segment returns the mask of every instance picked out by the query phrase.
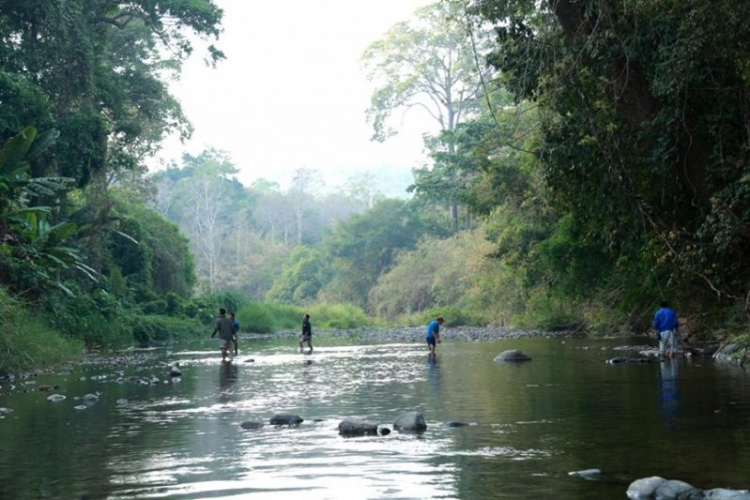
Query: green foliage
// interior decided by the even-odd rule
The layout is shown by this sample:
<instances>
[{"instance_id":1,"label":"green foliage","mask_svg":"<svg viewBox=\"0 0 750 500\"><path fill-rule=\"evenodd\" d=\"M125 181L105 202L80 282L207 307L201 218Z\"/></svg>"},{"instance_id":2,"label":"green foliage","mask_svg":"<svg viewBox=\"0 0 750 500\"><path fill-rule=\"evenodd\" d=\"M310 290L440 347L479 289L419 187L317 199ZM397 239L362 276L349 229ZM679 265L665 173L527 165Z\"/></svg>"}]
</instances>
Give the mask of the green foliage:
<instances>
[{"instance_id":1,"label":"green foliage","mask_svg":"<svg viewBox=\"0 0 750 500\"><path fill-rule=\"evenodd\" d=\"M127 311L115 296L101 289L95 289L86 294L74 283L66 283L72 292L72 296L59 293L48 293L45 301L46 307L43 316L46 322L57 331L73 337L82 339L89 348L114 347L131 345L133 340L132 329L127 320Z\"/></svg>"},{"instance_id":2,"label":"green foliage","mask_svg":"<svg viewBox=\"0 0 750 500\"><path fill-rule=\"evenodd\" d=\"M268 301L276 301L284 303L291 303L302 304L309 303L315 299L321 287L322 275L325 265L320 253L316 250L305 246L299 246L293 250L287 261L282 265L281 276L275 280L267 295Z\"/></svg>"},{"instance_id":3,"label":"green foliage","mask_svg":"<svg viewBox=\"0 0 750 500\"><path fill-rule=\"evenodd\" d=\"M323 243L324 253L333 258L329 268L330 276L318 299L328 303L350 303L362 307L366 305L368 292L376 282L379 275L386 272L395 264L396 256L402 251L414 249L421 237L432 234L445 234L444 230L431 224L427 214L414 210L408 202L391 199L378 202L372 209L363 214L354 216L340 223Z\"/></svg>"},{"instance_id":4,"label":"green foliage","mask_svg":"<svg viewBox=\"0 0 750 500\"><path fill-rule=\"evenodd\" d=\"M119 272L126 280L129 287L136 289L144 287L153 290L156 294L163 296L171 292L185 298L190 297L196 280L193 268L193 259L188 247L188 242L175 225L166 221L156 212L144 206L126 201L122 197L118 197L113 210L113 215L118 225L107 233L107 244L111 257L110 274Z\"/></svg>"},{"instance_id":5,"label":"green foliage","mask_svg":"<svg viewBox=\"0 0 750 500\"><path fill-rule=\"evenodd\" d=\"M320 304L311 307L309 310L305 310L311 317L311 322L319 329L352 329L377 324L376 320L362 309L356 306L349 304L338 304L332 305L324 304Z\"/></svg>"},{"instance_id":6,"label":"green foliage","mask_svg":"<svg viewBox=\"0 0 750 500\"><path fill-rule=\"evenodd\" d=\"M446 328L462 326L485 326L490 324L486 315L481 313L472 312L464 308L453 306L447 306L445 307L435 307L421 311L409 314L405 314L397 318L397 323L409 326L426 326L433 320L439 316L443 316L445 320L444 327Z\"/></svg>"},{"instance_id":7,"label":"green foliage","mask_svg":"<svg viewBox=\"0 0 750 500\"><path fill-rule=\"evenodd\" d=\"M5 287L0 286L0 375L6 374L41 366L49 367L68 360L83 353L83 343L79 340L64 336L50 328L38 315L29 313L27 307L10 295Z\"/></svg>"},{"instance_id":8,"label":"green foliage","mask_svg":"<svg viewBox=\"0 0 750 500\"><path fill-rule=\"evenodd\" d=\"M11 283L19 290L28 288L37 289L56 287L70 293L62 283L60 273L70 270L78 271L95 281L95 271L85 264L83 256L71 242L81 229L75 223L63 220L54 224L56 207L38 204L40 199L46 199L53 205L57 205L67 188L66 179L36 178L31 176L29 162L41 154L57 137L57 131L50 131L38 136L35 127L28 127L8 141L0 151L0 241L7 243L0 251L0 280Z\"/></svg>"},{"instance_id":9,"label":"green foliage","mask_svg":"<svg viewBox=\"0 0 750 500\"><path fill-rule=\"evenodd\" d=\"M748 52L740 48L750 28L750 5L743 2L637 2L624 9L599 1L540 3L527 0L506 1L484 0L475 3L484 21L495 22L499 36L490 61L503 75L503 81L520 99L534 99L540 107L540 167L554 207L571 216L581 231L576 237L607 252L617 272L631 273L620 264L660 277L671 296L708 301L721 296L730 309L733 302L745 301L749 273L750 237L745 229L750 216L750 192L747 188L746 164L750 161L745 126L748 121ZM624 301L614 307L633 308L624 294L618 294Z\"/></svg>"},{"instance_id":10,"label":"green foliage","mask_svg":"<svg viewBox=\"0 0 750 500\"><path fill-rule=\"evenodd\" d=\"M222 11L210 0L179 1L167 0L136 0L114 3L97 0L66 2L51 0L34 1L32 9L26 1L8 0L0 10L0 24L3 28L0 40L0 94L4 109L0 113L0 140L29 123L60 129L61 137L57 147L48 154L45 162L33 165L34 175L69 175L80 187L88 184L94 176L106 169L110 172L132 169L142 157L155 151L164 134L174 130L185 136L191 132L179 105L161 79L166 72L179 70L182 60L193 50L188 31L204 36L219 36ZM214 62L224 56L211 45L208 52Z\"/></svg>"},{"instance_id":11,"label":"green foliage","mask_svg":"<svg viewBox=\"0 0 750 500\"><path fill-rule=\"evenodd\" d=\"M194 338L207 334L207 328L196 320L184 318L179 318L155 314L151 315L141 315L128 318L132 325L133 339L142 346L147 346L154 342L160 342L178 339L182 340Z\"/></svg>"},{"instance_id":12,"label":"green foliage","mask_svg":"<svg viewBox=\"0 0 750 500\"><path fill-rule=\"evenodd\" d=\"M237 319L241 327L241 331L257 333L271 333L282 330L289 330L298 328L301 324L301 319L303 314L300 308L292 306L275 303L265 303L251 302L242 307L237 314Z\"/></svg>"}]
</instances>

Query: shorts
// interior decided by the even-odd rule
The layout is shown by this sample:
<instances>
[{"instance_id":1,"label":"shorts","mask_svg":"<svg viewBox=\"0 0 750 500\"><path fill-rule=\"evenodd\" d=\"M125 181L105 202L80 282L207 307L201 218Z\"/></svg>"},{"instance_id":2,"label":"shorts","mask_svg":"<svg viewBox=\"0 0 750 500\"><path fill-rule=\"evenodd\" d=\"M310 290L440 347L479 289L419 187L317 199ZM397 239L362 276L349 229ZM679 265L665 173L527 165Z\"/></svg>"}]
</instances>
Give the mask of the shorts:
<instances>
[{"instance_id":1,"label":"shorts","mask_svg":"<svg viewBox=\"0 0 750 500\"><path fill-rule=\"evenodd\" d=\"M434 347L435 345L436 347L436 341L435 337L427 337L426 340L427 344Z\"/></svg>"},{"instance_id":2,"label":"shorts","mask_svg":"<svg viewBox=\"0 0 750 500\"><path fill-rule=\"evenodd\" d=\"M671 354L674 354L676 349L676 341L675 334L673 330L668 330L660 332L660 352L663 356L667 351Z\"/></svg>"},{"instance_id":3,"label":"shorts","mask_svg":"<svg viewBox=\"0 0 750 500\"><path fill-rule=\"evenodd\" d=\"M300 338L300 342L311 342L311 338L312 338L311 334L306 334L308 335L302 335Z\"/></svg>"},{"instance_id":4,"label":"shorts","mask_svg":"<svg viewBox=\"0 0 750 500\"><path fill-rule=\"evenodd\" d=\"M220 347L223 348L221 349L226 348L231 344L232 340L233 339L225 339L221 338L220 341Z\"/></svg>"}]
</instances>

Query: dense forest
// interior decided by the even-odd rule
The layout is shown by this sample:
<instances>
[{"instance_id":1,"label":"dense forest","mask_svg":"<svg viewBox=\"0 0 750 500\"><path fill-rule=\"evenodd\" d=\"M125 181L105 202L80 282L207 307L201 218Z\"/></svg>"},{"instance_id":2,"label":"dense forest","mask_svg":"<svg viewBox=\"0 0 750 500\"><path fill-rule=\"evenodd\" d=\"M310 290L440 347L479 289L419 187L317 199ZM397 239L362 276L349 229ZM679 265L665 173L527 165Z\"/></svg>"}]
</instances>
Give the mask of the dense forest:
<instances>
[{"instance_id":1,"label":"dense forest","mask_svg":"<svg viewBox=\"0 0 750 500\"><path fill-rule=\"evenodd\" d=\"M401 199L381 195L371 173L354 171L344 186L326 186L320 172L300 167L286 190L262 178L247 186L239 182L230 152L208 149L154 174L145 166L168 134L191 135L192 126L166 84L193 52L195 39L207 40L206 64L221 64L221 9L211 0L81 0L76 2L0 0L0 320L0 371L50 363L89 348L105 348L207 334L218 306L236 311L244 330L259 332L296 328L302 309L313 311L319 326L346 328L369 324L421 324L440 311L449 323L549 329L577 329L594 333L647 331L657 301L667 299L677 306L693 335L746 335L750 303L750 50L750 5L743 2L562 0L550 1L510 0L440 1L421 9L366 47L361 60L374 87L371 106L362 118L372 124L373 140L388 141L412 107L431 116L438 132L424 135L430 165L414 171L414 183Z\"/></svg>"}]
</instances>

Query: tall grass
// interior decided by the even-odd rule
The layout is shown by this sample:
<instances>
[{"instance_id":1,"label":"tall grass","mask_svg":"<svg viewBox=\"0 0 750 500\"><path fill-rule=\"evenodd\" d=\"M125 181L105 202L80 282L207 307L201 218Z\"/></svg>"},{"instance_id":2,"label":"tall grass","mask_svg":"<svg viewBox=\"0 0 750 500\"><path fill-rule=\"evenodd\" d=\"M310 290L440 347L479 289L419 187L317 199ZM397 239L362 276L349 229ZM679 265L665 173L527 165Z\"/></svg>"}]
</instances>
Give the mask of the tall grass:
<instances>
[{"instance_id":1,"label":"tall grass","mask_svg":"<svg viewBox=\"0 0 750 500\"><path fill-rule=\"evenodd\" d=\"M315 305L306 307L269 303L251 302L238 311L237 318L241 326L241 331L259 333L268 333L300 329L303 314L310 314L314 329L348 329L377 324L374 318L370 317L359 307L347 304L331 305Z\"/></svg>"},{"instance_id":2,"label":"tall grass","mask_svg":"<svg viewBox=\"0 0 750 500\"><path fill-rule=\"evenodd\" d=\"M81 340L72 339L58 333L40 319L29 314L20 302L9 295L4 288L0 287L0 374L6 374L41 367L48 367L70 360L83 353L84 345Z\"/></svg>"}]
</instances>

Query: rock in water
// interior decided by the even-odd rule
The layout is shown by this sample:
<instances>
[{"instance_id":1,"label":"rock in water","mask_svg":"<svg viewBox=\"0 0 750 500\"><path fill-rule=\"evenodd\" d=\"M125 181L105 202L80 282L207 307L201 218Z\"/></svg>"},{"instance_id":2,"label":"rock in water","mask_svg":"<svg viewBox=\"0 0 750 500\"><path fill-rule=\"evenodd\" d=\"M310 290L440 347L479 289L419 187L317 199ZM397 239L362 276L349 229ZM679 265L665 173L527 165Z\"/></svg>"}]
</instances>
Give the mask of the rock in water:
<instances>
[{"instance_id":1,"label":"rock in water","mask_svg":"<svg viewBox=\"0 0 750 500\"><path fill-rule=\"evenodd\" d=\"M285 425L294 426L298 425L305 420L297 415L289 414L277 414L270 418L270 425Z\"/></svg>"},{"instance_id":2,"label":"rock in water","mask_svg":"<svg viewBox=\"0 0 750 500\"><path fill-rule=\"evenodd\" d=\"M523 353L517 349L504 351L494 358L494 361L498 363L515 363L520 362L531 361L532 358Z\"/></svg>"},{"instance_id":3,"label":"rock in water","mask_svg":"<svg viewBox=\"0 0 750 500\"><path fill-rule=\"evenodd\" d=\"M67 398L63 395L58 394L54 394L47 397L47 400L52 402L55 403L65 400Z\"/></svg>"},{"instance_id":4,"label":"rock in water","mask_svg":"<svg viewBox=\"0 0 750 500\"><path fill-rule=\"evenodd\" d=\"M573 476L580 477L587 480L597 480L601 478L601 469L591 468L593 469L589 469L578 471L569 472L568 475Z\"/></svg>"},{"instance_id":5,"label":"rock in water","mask_svg":"<svg viewBox=\"0 0 750 500\"><path fill-rule=\"evenodd\" d=\"M634 500L652 498L656 491L666 480L663 478L657 476L653 476L648 478L638 479L630 484L626 493L627 497Z\"/></svg>"},{"instance_id":6,"label":"rock in water","mask_svg":"<svg viewBox=\"0 0 750 500\"><path fill-rule=\"evenodd\" d=\"M444 426L452 428L467 426L469 425L468 423L457 421L449 421L444 424Z\"/></svg>"},{"instance_id":7,"label":"rock in water","mask_svg":"<svg viewBox=\"0 0 750 500\"><path fill-rule=\"evenodd\" d=\"M393 425L394 429L401 431L412 432L421 432L426 431L427 425L422 414L418 412L407 412L398 416Z\"/></svg>"},{"instance_id":8,"label":"rock in water","mask_svg":"<svg viewBox=\"0 0 750 500\"><path fill-rule=\"evenodd\" d=\"M339 423L339 434L343 436L347 436L351 437L355 436L376 435L378 434L378 425L374 423L364 421L352 418L347 418Z\"/></svg>"}]
</instances>

